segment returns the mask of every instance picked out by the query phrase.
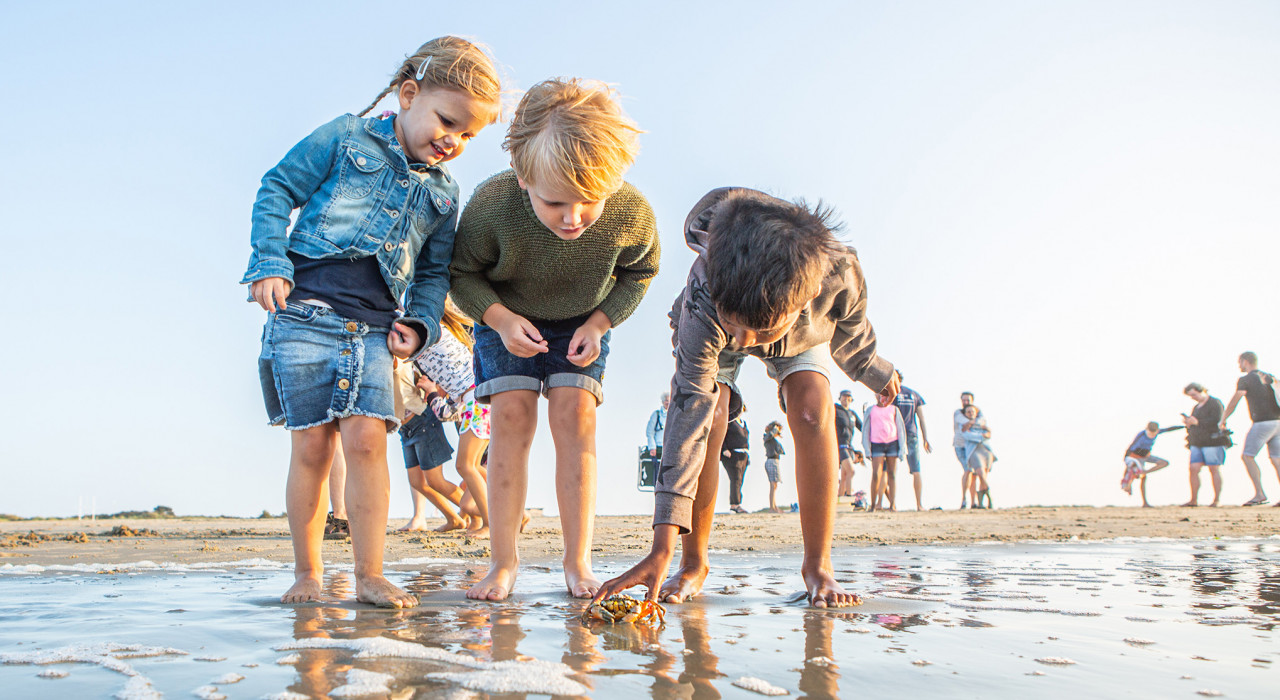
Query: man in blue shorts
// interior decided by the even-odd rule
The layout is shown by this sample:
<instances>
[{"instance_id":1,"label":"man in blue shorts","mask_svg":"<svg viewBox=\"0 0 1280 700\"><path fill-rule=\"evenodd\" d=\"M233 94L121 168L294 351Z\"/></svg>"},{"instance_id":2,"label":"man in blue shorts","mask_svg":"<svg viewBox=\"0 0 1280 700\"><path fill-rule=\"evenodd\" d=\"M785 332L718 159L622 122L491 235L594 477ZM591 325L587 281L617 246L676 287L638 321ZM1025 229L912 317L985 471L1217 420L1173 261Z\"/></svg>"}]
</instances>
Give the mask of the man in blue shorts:
<instances>
[{"instance_id":1,"label":"man in blue shorts","mask_svg":"<svg viewBox=\"0 0 1280 700\"><path fill-rule=\"evenodd\" d=\"M1266 504L1268 500L1261 485L1261 473L1255 459L1265 444L1271 462L1280 476L1280 404L1275 393L1275 377L1257 369L1257 355L1252 352L1244 352L1238 358L1239 369L1246 374L1238 380L1236 392L1229 402L1219 423L1219 429L1225 429L1227 420L1232 414L1242 398L1246 399L1252 424L1243 444L1242 459L1255 488L1255 496L1242 505L1249 506Z\"/></svg>"},{"instance_id":2,"label":"man in blue shorts","mask_svg":"<svg viewBox=\"0 0 1280 700\"><path fill-rule=\"evenodd\" d=\"M927 435L927 430L921 409L925 405L925 401L919 393L902 385L894 401L903 419L906 431L907 461L912 476L917 510L923 510L922 501L922 479L920 471L920 462L919 449L922 441L925 452L931 453L931 447ZM897 371L899 382L902 382L902 372Z\"/></svg>"}]
</instances>

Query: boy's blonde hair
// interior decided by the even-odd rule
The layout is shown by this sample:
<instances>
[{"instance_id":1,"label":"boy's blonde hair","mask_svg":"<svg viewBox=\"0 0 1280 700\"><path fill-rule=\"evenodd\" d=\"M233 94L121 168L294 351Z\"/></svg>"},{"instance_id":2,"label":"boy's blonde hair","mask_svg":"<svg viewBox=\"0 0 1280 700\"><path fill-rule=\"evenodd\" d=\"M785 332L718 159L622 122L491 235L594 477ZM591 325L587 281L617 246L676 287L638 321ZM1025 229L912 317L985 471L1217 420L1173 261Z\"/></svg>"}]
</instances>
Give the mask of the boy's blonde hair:
<instances>
[{"instance_id":1,"label":"boy's blonde hair","mask_svg":"<svg viewBox=\"0 0 1280 700\"><path fill-rule=\"evenodd\" d=\"M642 132L623 112L617 103L615 91L602 83L574 78L564 79L543 80L525 93L517 107L503 145L504 150L510 151L512 165L517 175L526 183L569 190L589 201L604 199L621 189L624 174L634 161L638 148L638 135Z\"/></svg>"},{"instance_id":2,"label":"boy's blonde hair","mask_svg":"<svg viewBox=\"0 0 1280 700\"><path fill-rule=\"evenodd\" d=\"M366 115L387 96L408 81L415 81L424 88L434 87L458 90L468 94L477 100L492 106L494 122L501 116L502 92L498 71L487 49L482 45L456 36L444 36L425 43L415 52L407 57L393 75L389 84L358 116Z\"/></svg>"}]
</instances>

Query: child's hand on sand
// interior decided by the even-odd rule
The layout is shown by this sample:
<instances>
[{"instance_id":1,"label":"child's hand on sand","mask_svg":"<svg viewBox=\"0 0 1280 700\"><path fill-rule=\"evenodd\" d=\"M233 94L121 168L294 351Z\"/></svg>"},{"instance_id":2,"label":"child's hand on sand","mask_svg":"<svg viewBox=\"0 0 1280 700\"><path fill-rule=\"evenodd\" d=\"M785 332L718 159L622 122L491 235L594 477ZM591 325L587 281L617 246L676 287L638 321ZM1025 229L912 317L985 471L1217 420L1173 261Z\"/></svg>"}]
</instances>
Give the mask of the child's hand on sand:
<instances>
[{"instance_id":1,"label":"child's hand on sand","mask_svg":"<svg viewBox=\"0 0 1280 700\"><path fill-rule=\"evenodd\" d=\"M416 330L406 325L397 322L393 324L392 330L387 337L387 346L392 355L400 359L408 359L419 348L420 338Z\"/></svg>"},{"instance_id":2,"label":"child's hand on sand","mask_svg":"<svg viewBox=\"0 0 1280 700\"><path fill-rule=\"evenodd\" d=\"M568 360L575 365L581 367L587 367L597 359L601 350L602 337L611 327L611 323L608 318L603 312L596 310L581 327L577 329L569 344Z\"/></svg>"},{"instance_id":3,"label":"child's hand on sand","mask_svg":"<svg viewBox=\"0 0 1280 700\"><path fill-rule=\"evenodd\" d=\"M268 277L252 282L250 288L251 296L265 311L272 312L285 309L286 300L291 291L292 286L285 278L275 277Z\"/></svg>"}]
</instances>

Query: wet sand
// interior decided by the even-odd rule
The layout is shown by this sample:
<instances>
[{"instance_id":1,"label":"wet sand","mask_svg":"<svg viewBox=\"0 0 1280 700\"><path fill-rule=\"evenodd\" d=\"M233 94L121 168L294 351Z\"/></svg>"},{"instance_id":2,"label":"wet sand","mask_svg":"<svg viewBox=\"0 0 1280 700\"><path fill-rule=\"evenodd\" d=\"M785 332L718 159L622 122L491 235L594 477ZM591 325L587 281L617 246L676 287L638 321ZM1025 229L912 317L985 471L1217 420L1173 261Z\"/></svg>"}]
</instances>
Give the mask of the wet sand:
<instances>
[{"instance_id":1,"label":"wet sand","mask_svg":"<svg viewBox=\"0 0 1280 700\"><path fill-rule=\"evenodd\" d=\"M843 502L837 516L834 543L837 550L879 545L956 544L991 541L1091 541L1130 537L1197 539L1220 537L1266 537L1280 533L1280 509L1268 506L1209 508L1028 507L983 511L940 511L881 513L854 512ZM52 565L154 561L186 563L210 563L259 558L277 562L293 561L285 519L184 518L150 520L36 520L0 522L0 565ZM800 542L799 516L794 513L718 514L710 546L717 552L781 554L797 552ZM394 533L406 521L392 520L385 559L390 562L420 557L482 559L488 556L488 540L469 538L459 533ZM640 558L649 548L650 517L644 516L604 516L597 518L594 545L596 554ZM560 528L556 517L534 517L520 542L523 562L554 563L561 557ZM349 540L326 541L325 557L336 562L351 561Z\"/></svg>"}]
</instances>

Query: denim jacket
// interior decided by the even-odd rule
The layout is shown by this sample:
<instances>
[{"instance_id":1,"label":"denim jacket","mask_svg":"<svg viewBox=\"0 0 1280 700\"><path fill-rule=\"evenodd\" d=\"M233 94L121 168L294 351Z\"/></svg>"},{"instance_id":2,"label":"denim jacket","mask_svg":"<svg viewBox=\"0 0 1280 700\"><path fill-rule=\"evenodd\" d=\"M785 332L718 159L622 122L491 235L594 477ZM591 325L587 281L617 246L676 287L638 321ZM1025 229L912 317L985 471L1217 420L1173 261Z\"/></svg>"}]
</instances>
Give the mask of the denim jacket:
<instances>
[{"instance_id":1,"label":"denim jacket","mask_svg":"<svg viewBox=\"0 0 1280 700\"><path fill-rule=\"evenodd\" d=\"M251 240L253 250L242 285L269 277L280 277L292 282L294 269L285 252L291 251L311 259L377 257L381 272L394 299L404 298L405 318L419 333L423 341L419 355L439 339L439 321L450 284L449 269L456 230L458 185L443 166L413 166L425 179L410 174L410 166L393 130L394 119L365 119L346 114L322 126L291 149L278 164L264 175L253 209ZM292 231L288 231L291 213L301 208Z\"/></svg>"}]
</instances>

